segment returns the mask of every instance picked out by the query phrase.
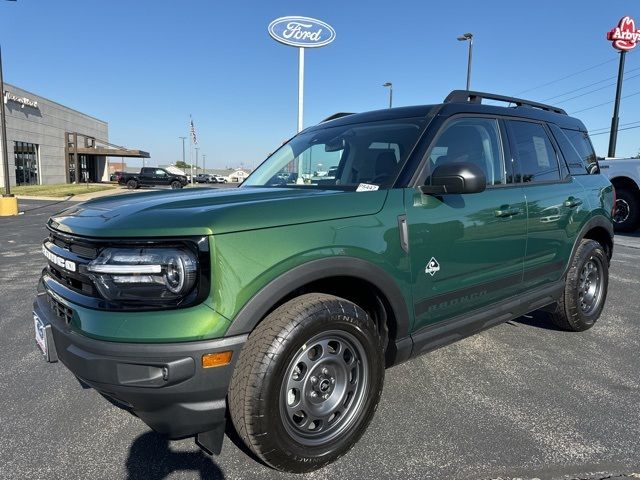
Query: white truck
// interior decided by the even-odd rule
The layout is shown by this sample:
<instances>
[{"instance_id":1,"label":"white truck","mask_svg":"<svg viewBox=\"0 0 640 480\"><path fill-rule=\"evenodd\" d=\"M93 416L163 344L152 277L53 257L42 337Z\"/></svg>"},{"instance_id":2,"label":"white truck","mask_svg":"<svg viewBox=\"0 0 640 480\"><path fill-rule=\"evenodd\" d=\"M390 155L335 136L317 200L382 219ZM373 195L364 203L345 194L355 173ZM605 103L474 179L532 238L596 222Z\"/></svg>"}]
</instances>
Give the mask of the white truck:
<instances>
[{"instance_id":1,"label":"white truck","mask_svg":"<svg viewBox=\"0 0 640 480\"><path fill-rule=\"evenodd\" d=\"M630 232L640 228L640 159L636 158L605 158L598 161L601 173L609 178L615 189L616 197L616 212L614 218L614 225L616 230L622 232Z\"/></svg>"}]
</instances>

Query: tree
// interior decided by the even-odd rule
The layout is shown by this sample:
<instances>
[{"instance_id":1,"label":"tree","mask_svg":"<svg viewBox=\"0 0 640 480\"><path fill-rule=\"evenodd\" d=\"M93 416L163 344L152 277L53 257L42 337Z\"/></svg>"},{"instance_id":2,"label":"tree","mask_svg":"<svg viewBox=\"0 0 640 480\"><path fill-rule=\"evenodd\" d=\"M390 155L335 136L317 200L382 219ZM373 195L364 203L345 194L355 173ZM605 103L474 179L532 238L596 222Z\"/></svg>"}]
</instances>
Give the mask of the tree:
<instances>
[{"instance_id":1,"label":"tree","mask_svg":"<svg viewBox=\"0 0 640 480\"><path fill-rule=\"evenodd\" d=\"M191 167L191 165L183 161L177 161L175 164L176 167L182 169L190 169Z\"/></svg>"}]
</instances>

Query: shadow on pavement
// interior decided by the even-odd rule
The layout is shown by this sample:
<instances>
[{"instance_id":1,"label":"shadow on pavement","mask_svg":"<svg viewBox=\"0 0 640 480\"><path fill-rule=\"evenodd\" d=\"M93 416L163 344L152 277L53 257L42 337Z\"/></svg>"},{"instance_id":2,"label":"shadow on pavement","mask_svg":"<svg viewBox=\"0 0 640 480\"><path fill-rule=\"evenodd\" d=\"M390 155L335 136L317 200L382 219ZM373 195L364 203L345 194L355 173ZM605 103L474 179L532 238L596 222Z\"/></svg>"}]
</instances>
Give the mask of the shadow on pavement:
<instances>
[{"instance_id":1,"label":"shadow on pavement","mask_svg":"<svg viewBox=\"0 0 640 480\"><path fill-rule=\"evenodd\" d=\"M150 431L138 437L131 446L126 465L129 480L159 480L167 478L172 472L187 471L199 473L201 479L221 480L225 478L222 471L209 456L200 451L179 452L169 449L169 439Z\"/></svg>"},{"instance_id":2,"label":"shadow on pavement","mask_svg":"<svg viewBox=\"0 0 640 480\"><path fill-rule=\"evenodd\" d=\"M559 331L564 331L554 325L549 317L549 313L542 310L538 310L528 314L522 316L507 323L517 326L519 326L518 324L530 326L548 330Z\"/></svg>"}]
</instances>

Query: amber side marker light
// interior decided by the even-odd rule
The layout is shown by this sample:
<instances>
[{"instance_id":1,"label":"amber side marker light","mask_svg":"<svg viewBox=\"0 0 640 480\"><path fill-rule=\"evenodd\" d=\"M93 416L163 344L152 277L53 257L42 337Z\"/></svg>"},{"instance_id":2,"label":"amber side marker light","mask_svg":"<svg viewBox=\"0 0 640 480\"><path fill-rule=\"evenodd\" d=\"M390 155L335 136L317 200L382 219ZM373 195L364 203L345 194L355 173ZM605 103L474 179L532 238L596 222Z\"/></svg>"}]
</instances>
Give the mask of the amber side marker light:
<instances>
[{"instance_id":1,"label":"amber side marker light","mask_svg":"<svg viewBox=\"0 0 640 480\"><path fill-rule=\"evenodd\" d=\"M227 365L230 363L232 356L233 351L226 351L224 352L220 352L205 354L202 357L202 368L212 368Z\"/></svg>"}]
</instances>

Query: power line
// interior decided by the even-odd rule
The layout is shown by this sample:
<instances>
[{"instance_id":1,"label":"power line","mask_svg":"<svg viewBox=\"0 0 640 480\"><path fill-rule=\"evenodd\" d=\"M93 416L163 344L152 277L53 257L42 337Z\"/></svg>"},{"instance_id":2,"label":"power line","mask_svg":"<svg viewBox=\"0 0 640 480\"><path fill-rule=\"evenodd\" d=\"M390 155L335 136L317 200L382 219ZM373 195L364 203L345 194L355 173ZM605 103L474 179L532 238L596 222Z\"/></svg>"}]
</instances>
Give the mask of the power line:
<instances>
[{"instance_id":1,"label":"power line","mask_svg":"<svg viewBox=\"0 0 640 480\"><path fill-rule=\"evenodd\" d=\"M614 61L618 58L616 57L610 59L579 71L551 81L528 89L519 92L515 95L518 95L542 88L567 79L588 71L589 71L606 64Z\"/></svg>"},{"instance_id":2,"label":"power line","mask_svg":"<svg viewBox=\"0 0 640 480\"><path fill-rule=\"evenodd\" d=\"M569 95L576 92L602 83L611 80L615 79L618 77L615 75L605 79L574 89L568 91L564 93L543 99L542 102L546 102L563 96ZM640 70L640 66L635 68L627 71L626 74L631 73L635 71ZM610 84L615 86L615 83ZM629 77L632 78L634 77Z\"/></svg>"},{"instance_id":3,"label":"power line","mask_svg":"<svg viewBox=\"0 0 640 480\"><path fill-rule=\"evenodd\" d=\"M614 103L613 99L612 101L610 101L591 106L580 110L575 111L570 113L572 115L589 110L602 106ZM635 93L627 95L621 97L622 99L627 98L638 95L640 94L640 91L636 92L633 92Z\"/></svg>"},{"instance_id":4,"label":"power line","mask_svg":"<svg viewBox=\"0 0 640 480\"><path fill-rule=\"evenodd\" d=\"M621 131L635 129L640 128L640 124L636 126L624 128L619 128L618 131ZM593 134L589 134L590 136L594 136L606 134L610 133L610 131L604 131L606 132L601 132Z\"/></svg>"},{"instance_id":5,"label":"power line","mask_svg":"<svg viewBox=\"0 0 640 480\"><path fill-rule=\"evenodd\" d=\"M640 121L635 121L633 122L629 122L618 125L621 127L638 124L640 124ZM603 127L590 130L590 132L596 132L604 130L609 130L610 128L610 126L606 126L608 127Z\"/></svg>"},{"instance_id":6,"label":"power line","mask_svg":"<svg viewBox=\"0 0 640 480\"><path fill-rule=\"evenodd\" d=\"M561 104L577 98L579 98L590 94L616 85L615 81L614 83L608 84L604 86L572 97L563 100L555 103L560 104ZM630 77L625 78L624 81L632 79L638 77L640 77L640 74L637 74Z\"/></svg>"}]
</instances>

